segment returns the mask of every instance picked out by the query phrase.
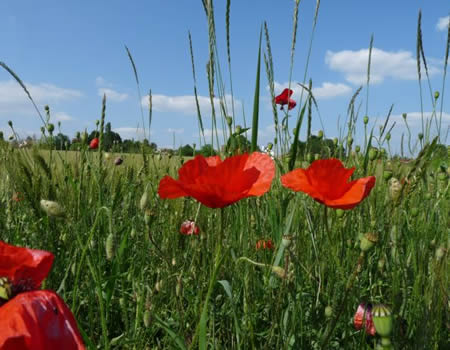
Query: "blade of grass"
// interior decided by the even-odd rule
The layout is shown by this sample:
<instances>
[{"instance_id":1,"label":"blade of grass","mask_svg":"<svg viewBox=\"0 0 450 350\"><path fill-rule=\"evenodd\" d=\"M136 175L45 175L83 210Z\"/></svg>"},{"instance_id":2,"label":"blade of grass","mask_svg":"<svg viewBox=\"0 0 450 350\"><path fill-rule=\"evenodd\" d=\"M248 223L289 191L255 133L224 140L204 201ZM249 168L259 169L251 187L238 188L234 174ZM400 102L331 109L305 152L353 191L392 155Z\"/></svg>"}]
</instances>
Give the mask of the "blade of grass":
<instances>
[{"instance_id":1,"label":"blade of grass","mask_svg":"<svg viewBox=\"0 0 450 350\"><path fill-rule=\"evenodd\" d=\"M260 87L260 78L261 56L261 51L262 31L262 27L260 31L259 41L258 56L257 67L256 78L254 98L253 111L252 128L251 151L253 152L257 150L258 127L259 121L259 109Z\"/></svg>"}]
</instances>

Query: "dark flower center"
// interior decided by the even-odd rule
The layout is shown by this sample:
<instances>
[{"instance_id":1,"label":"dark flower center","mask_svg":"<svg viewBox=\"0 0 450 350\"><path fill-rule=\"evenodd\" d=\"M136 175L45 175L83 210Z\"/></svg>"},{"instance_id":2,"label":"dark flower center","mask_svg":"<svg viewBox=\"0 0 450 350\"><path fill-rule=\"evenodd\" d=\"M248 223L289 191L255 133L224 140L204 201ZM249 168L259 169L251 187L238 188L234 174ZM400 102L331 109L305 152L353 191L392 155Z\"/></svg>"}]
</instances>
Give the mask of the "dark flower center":
<instances>
[{"instance_id":1,"label":"dark flower center","mask_svg":"<svg viewBox=\"0 0 450 350\"><path fill-rule=\"evenodd\" d=\"M4 304L9 300L21 293L32 291L37 289L37 286L31 278L18 280L18 281L14 283L10 281L9 277L0 277L0 307Z\"/></svg>"}]
</instances>

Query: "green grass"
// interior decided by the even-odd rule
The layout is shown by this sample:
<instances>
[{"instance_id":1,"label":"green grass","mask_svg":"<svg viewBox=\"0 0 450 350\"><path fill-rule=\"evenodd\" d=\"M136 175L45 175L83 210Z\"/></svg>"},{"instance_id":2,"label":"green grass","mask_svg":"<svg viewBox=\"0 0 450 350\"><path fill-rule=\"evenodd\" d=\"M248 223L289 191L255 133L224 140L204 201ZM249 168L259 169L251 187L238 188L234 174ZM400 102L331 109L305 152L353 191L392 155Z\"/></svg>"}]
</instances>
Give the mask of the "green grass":
<instances>
[{"instance_id":1,"label":"green grass","mask_svg":"<svg viewBox=\"0 0 450 350\"><path fill-rule=\"evenodd\" d=\"M147 172L131 155L120 168L111 166L106 159L100 168L93 152L61 152L53 157L53 164L31 152L2 147L0 203L5 210L0 212L2 239L14 244L48 250L56 255L54 267L44 286L58 291L70 306L90 342L104 348L175 348L190 347L203 311L204 342L218 349L291 349L318 348L338 311L343 308L327 348L359 348L366 343L365 335L353 329L351 319L360 301L392 305L394 317L393 343L399 348L442 348L447 341L446 312L448 305L448 261L449 197L448 184L438 179L438 172L430 166L416 170L415 179L396 206L388 196L388 185L382 176L384 167L389 166L395 177L401 178L413 170L412 165L379 160L369 161L368 173L377 175L377 183L369 198L354 210L348 211L340 218L334 210L328 210L329 235L325 231L322 206L301 194L294 194L282 187L277 176L270 192L257 199L247 199L224 209L222 220L219 211L201 207L192 199L160 200L157 195L158 182L166 173L175 175L181 161L174 156L170 160L151 155ZM358 237L367 232L377 232L380 239L374 249L367 254L343 304L344 293L360 254ZM290 278L281 279L271 274L269 267L257 267L239 258L244 257L269 266L274 262L284 234L292 235L292 244L284 250L279 262ZM38 208L40 199L57 200L66 210L65 218L51 218ZM178 233L181 221L196 218L202 232L200 236L183 236ZM271 238L277 247L276 251L257 251L254 246L259 238ZM222 261L217 265L215 250L219 239L223 242ZM23 193L25 199L18 203L11 200L14 190ZM362 164L363 159L353 157L346 160L347 166ZM335 310L331 318L325 318L324 309L329 305ZM142 210L139 205L145 190L148 199ZM106 241L114 242L107 257ZM204 308L207 292L211 293L208 307ZM437 258L438 249L444 252L444 257ZM216 265L217 277L212 279Z\"/></svg>"}]
</instances>

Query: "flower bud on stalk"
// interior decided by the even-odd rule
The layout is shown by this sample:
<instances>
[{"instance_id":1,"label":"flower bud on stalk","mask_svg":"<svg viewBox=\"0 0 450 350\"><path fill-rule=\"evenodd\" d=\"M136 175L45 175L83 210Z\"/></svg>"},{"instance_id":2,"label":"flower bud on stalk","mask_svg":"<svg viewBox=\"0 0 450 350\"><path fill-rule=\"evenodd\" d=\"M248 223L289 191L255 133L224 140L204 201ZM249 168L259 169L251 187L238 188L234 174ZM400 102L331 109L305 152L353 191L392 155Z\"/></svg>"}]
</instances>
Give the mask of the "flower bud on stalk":
<instances>
[{"instance_id":1,"label":"flower bud on stalk","mask_svg":"<svg viewBox=\"0 0 450 350\"><path fill-rule=\"evenodd\" d=\"M398 179L394 178L390 179L389 194L392 200L395 202L399 199L402 190L402 186Z\"/></svg>"},{"instance_id":2,"label":"flower bud on stalk","mask_svg":"<svg viewBox=\"0 0 450 350\"><path fill-rule=\"evenodd\" d=\"M382 304L378 304L373 307L372 312L374 325L377 332L382 338L389 337L392 332L393 325L392 314L391 309L387 306Z\"/></svg>"},{"instance_id":3,"label":"flower bud on stalk","mask_svg":"<svg viewBox=\"0 0 450 350\"><path fill-rule=\"evenodd\" d=\"M360 247L361 251L365 252L369 251L377 242L378 240L378 236L376 233L368 232L370 233L366 233L361 239L360 243Z\"/></svg>"},{"instance_id":4,"label":"flower bud on stalk","mask_svg":"<svg viewBox=\"0 0 450 350\"><path fill-rule=\"evenodd\" d=\"M65 211L64 210L60 204L54 201L52 201L41 199L40 204L41 208L46 212L48 216L60 217L64 216Z\"/></svg>"}]
</instances>

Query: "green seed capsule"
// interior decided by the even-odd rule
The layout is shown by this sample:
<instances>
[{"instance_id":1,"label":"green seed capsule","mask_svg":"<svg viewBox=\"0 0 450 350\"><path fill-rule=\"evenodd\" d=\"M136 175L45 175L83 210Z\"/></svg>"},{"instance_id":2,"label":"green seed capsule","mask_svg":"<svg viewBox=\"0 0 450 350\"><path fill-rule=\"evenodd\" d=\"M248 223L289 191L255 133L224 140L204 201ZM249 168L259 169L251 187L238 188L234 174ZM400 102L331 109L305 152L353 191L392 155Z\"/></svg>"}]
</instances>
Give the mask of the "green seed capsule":
<instances>
[{"instance_id":1,"label":"green seed capsule","mask_svg":"<svg viewBox=\"0 0 450 350\"><path fill-rule=\"evenodd\" d=\"M378 334L382 337L388 337L392 332L393 325L392 314L391 310L388 306L381 304L374 306L372 310L373 320L375 328Z\"/></svg>"},{"instance_id":2,"label":"green seed capsule","mask_svg":"<svg viewBox=\"0 0 450 350\"><path fill-rule=\"evenodd\" d=\"M364 116L363 121L365 125L367 125L369 121L369 117L368 116Z\"/></svg>"}]
</instances>

